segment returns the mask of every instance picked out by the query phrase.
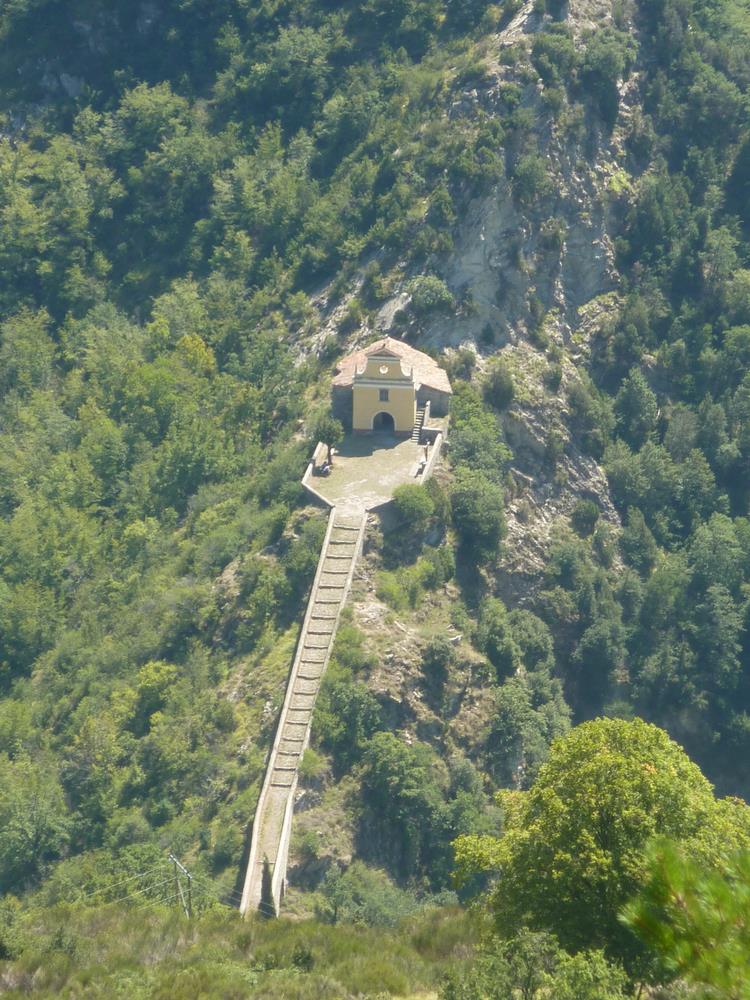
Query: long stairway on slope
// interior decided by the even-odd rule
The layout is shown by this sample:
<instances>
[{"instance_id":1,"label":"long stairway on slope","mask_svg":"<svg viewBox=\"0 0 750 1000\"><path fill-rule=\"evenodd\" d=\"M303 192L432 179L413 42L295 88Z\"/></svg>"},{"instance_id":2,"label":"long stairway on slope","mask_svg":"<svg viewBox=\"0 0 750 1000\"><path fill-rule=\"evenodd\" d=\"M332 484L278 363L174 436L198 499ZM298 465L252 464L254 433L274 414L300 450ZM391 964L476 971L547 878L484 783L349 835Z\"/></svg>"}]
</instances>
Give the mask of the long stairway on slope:
<instances>
[{"instance_id":1,"label":"long stairway on slope","mask_svg":"<svg viewBox=\"0 0 750 1000\"><path fill-rule=\"evenodd\" d=\"M251 845L240 910L243 914L263 908L270 914L270 899L261 899L264 867L267 860L274 913L278 913L284 890L294 801L300 761L309 739L313 708L331 652L340 614L349 591L357 558L361 550L366 520L365 511L345 511L334 508L330 514L328 526L287 686L287 690L254 819Z\"/></svg>"}]
</instances>

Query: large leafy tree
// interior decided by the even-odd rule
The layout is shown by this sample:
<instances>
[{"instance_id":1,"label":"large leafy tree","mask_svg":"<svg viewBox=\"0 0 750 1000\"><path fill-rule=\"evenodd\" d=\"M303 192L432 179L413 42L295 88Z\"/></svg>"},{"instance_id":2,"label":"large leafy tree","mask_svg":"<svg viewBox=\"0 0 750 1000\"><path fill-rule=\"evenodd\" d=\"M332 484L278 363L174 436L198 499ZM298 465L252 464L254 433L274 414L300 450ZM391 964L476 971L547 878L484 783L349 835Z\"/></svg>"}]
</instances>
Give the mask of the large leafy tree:
<instances>
[{"instance_id":1,"label":"large leafy tree","mask_svg":"<svg viewBox=\"0 0 750 1000\"><path fill-rule=\"evenodd\" d=\"M14 760L0 754L0 828L3 832L0 841L0 884L4 891L18 890L37 876L48 862L60 856L67 842L68 822L62 790L50 761L36 761L24 755Z\"/></svg>"},{"instance_id":2,"label":"large leafy tree","mask_svg":"<svg viewBox=\"0 0 750 1000\"><path fill-rule=\"evenodd\" d=\"M553 745L548 762L541 767L533 789L515 800L515 807L506 811L506 830L502 839L479 842L471 837L457 842L458 869L472 872L480 864L495 868L498 877L490 899L498 930L506 936L522 925L556 934L563 946L572 951L598 946L637 969L642 966L642 949L631 931L619 922L620 909L645 881L647 869L643 854L651 837L661 834L679 839L694 856L709 857L720 846L750 844L750 811L744 805L715 799L711 785L681 749L661 729L640 720L599 719L580 726Z\"/></svg>"}]
</instances>

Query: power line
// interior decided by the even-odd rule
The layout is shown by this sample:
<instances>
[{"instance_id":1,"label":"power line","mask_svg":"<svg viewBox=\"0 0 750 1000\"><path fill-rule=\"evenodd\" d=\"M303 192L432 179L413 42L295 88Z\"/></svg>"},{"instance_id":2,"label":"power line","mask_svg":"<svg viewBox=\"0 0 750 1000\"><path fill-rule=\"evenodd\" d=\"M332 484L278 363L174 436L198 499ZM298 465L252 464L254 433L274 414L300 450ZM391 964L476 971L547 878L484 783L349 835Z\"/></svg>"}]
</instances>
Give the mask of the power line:
<instances>
[{"instance_id":1,"label":"power line","mask_svg":"<svg viewBox=\"0 0 750 1000\"><path fill-rule=\"evenodd\" d=\"M166 906L178 899L178 894L176 893L163 899L147 900L133 906L133 910L139 913L156 908L158 906Z\"/></svg>"},{"instance_id":2,"label":"power line","mask_svg":"<svg viewBox=\"0 0 750 1000\"><path fill-rule=\"evenodd\" d=\"M134 874L120 881L107 886L103 886L77 897L79 902L92 897L103 892L107 892L133 881L138 878L142 878L159 870L164 868L167 862L161 862L152 868L142 872Z\"/></svg>"},{"instance_id":3,"label":"power line","mask_svg":"<svg viewBox=\"0 0 750 1000\"><path fill-rule=\"evenodd\" d=\"M233 908L238 905L237 901L231 898L232 893L231 890L224 891L210 883L193 877L193 881L197 888L205 894L211 897L214 901L226 906ZM225 897L230 897L228 902Z\"/></svg>"},{"instance_id":4,"label":"power line","mask_svg":"<svg viewBox=\"0 0 750 1000\"><path fill-rule=\"evenodd\" d=\"M192 916L193 889L202 895L203 900L217 902L230 908L240 907L243 894L237 890L222 886L208 875L197 878L170 852L169 863L165 861L106 886L102 886L90 892L78 896L78 901L84 901L129 885L139 879L149 879L148 884L125 895L113 898L109 902L121 903L137 900L130 905L137 910L145 910L161 905L165 906L176 901L188 917ZM164 887L170 882L174 883L175 891L160 898L148 899L148 894ZM257 907L263 914L276 915L273 907L261 901ZM164 875L169 866L170 861L174 867L174 873L155 882L152 878L158 873ZM187 897L186 897L180 877L187 879Z\"/></svg>"},{"instance_id":5,"label":"power line","mask_svg":"<svg viewBox=\"0 0 750 1000\"><path fill-rule=\"evenodd\" d=\"M204 886L215 894L229 897L234 896L240 901L242 894L235 890L222 887L220 884L208 878L193 876L194 882Z\"/></svg>"},{"instance_id":6,"label":"power line","mask_svg":"<svg viewBox=\"0 0 750 1000\"><path fill-rule=\"evenodd\" d=\"M157 883L150 885L148 885L144 888L138 891L129 894L123 897L120 897L112 902L123 902L141 895L166 884L172 881L172 877L170 876Z\"/></svg>"},{"instance_id":7,"label":"power line","mask_svg":"<svg viewBox=\"0 0 750 1000\"><path fill-rule=\"evenodd\" d=\"M193 881L196 886L200 886L204 892L208 892L219 902L229 906L240 906L242 899L242 894L236 890L230 889L223 889L219 884L207 879L193 877ZM265 915L276 917L276 911L270 904L260 901L257 908L260 911ZM232 901L227 904L222 896Z\"/></svg>"}]
</instances>

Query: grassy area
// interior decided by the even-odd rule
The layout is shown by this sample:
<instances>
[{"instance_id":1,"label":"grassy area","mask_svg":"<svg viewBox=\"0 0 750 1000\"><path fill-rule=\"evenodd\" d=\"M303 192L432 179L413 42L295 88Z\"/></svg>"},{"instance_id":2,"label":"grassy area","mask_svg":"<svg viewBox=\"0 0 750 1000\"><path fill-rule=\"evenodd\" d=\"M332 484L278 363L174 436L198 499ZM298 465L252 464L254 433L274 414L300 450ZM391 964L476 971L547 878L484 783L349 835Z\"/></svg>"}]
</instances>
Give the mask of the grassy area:
<instances>
[{"instance_id":1,"label":"grassy area","mask_svg":"<svg viewBox=\"0 0 750 1000\"><path fill-rule=\"evenodd\" d=\"M28 917L13 931L18 958L0 963L0 992L7 997L71 997L189 1000L206 997L237 998L253 997L292 1000L359 997L409 997L434 995L446 970L470 959L477 930L471 917L460 910L430 910L393 931L345 925L332 926L312 921L243 921L238 914L221 908L190 921L168 910L107 905L93 909L59 907Z\"/></svg>"}]
</instances>

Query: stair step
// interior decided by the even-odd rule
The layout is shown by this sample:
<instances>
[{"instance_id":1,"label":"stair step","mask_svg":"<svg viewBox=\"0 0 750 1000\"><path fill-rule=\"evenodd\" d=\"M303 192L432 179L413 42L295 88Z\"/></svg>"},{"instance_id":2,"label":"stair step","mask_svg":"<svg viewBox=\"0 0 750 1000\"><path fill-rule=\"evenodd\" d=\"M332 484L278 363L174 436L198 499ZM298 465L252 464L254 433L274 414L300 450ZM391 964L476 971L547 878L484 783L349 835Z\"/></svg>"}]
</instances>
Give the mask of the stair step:
<instances>
[{"instance_id":1,"label":"stair step","mask_svg":"<svg viewBox=\"0 0 750 1000\"><path fill-rule=\"evenodd\" d=\"M313 627L308 627L306 635L319 638L332 638L334 629L331 627L327 628L323 625L319 624Z\"/></svg>"},{"instance_id":2,"label":"stair step","mask_svg":"<svg viewBox=\"0 0 750 1000\"><path fill-rule=\"evenodd\" d=\"M301 678L298 673L297 681L294 686L293 693L295 695L309 695L314 696L317 692L319 685L316 678L315 680Z\"/></svg>"},{"instance_id":3,"label":"stair step","mask_svg":"<svg viewBox=\"0 0 750 1000\"><path fill-rule=\"evenodd\" d=\"M289 707L287 717L290 724L307 724L311 716L311 711L310 707L298 708Z\"/></svg>"},{"instance_id":4,"label":"stair step","mask_svg":"<svg viewBox=\"0 0 750 1000\"><path fill-rule=\"evenodd\" d=\"M299 659L301 663L307 663L319 666L325 662L329 643L322 646L309 646L306 639L300 651Z\"/></svg>"},{"instance_id":5,"label":"stair step","mask_svg":"<svg viewBox=\"0 0 750 1000\"><path fill-rule=\"evenodd\" d=\"M299 703L290 705L290 712L300 713L305 712L309 718L314 707L315 695L299 695L297 696L293 696L293 701L296 699L307 699Z\"/></svg>"},{"instance_id":6,"label":"stair step","mask_svg":"<svg viewBox=\"0 0 750 1000\"><path fill-rule=\"evenodd\" d=\"M325 660L327 647L323 647L303 650L300 659L300 664L306 664L310 666L321 666Z\"/></svg>"},{"instance_id":7,"label":"stair step","mask_svg":"<svg viewBox=\"0 0 750 1000\"><path fill-rule=\"evenodd\" d=\"M305 639L303 651L315 650L326 650L330 644L331 636L327 635L323 636L315 634L308 634Z\"/></svg>"}]
</instances>

